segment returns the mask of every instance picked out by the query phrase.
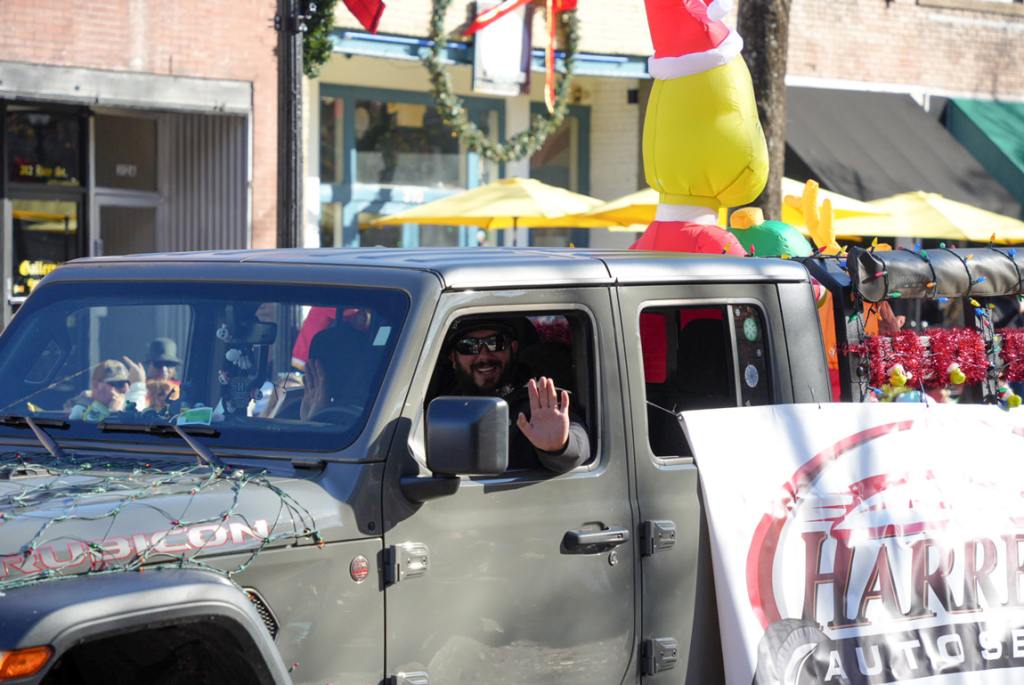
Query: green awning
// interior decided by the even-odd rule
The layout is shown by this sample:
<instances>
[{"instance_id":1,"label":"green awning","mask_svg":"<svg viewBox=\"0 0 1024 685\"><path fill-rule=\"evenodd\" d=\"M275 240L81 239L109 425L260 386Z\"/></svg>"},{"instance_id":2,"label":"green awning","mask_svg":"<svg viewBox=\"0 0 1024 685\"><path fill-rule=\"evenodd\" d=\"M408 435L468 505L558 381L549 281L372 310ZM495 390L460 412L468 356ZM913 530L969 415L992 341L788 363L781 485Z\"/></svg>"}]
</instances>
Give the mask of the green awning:
<instances>
[{"instance_id":1,"label":"green awning","mask_svg":"<svg viewBox=\"0 0 1024 685\"><path fill-rule=\"evenodd\" d=\"M961 99L952 99L948 104L945 115L947 129L979 162L1002 185L1020 202L1024 205L1024 103L1015 103Z\"/></svg>"}]
</instances>

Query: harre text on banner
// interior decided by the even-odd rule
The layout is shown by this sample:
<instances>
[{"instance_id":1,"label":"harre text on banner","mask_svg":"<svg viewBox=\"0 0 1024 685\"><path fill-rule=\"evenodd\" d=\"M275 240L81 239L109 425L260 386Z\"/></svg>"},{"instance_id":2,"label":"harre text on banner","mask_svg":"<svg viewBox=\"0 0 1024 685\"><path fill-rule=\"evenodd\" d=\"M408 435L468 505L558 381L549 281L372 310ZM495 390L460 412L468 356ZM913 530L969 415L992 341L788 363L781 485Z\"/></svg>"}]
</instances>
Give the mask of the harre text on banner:
<instances>
[{"instance_id":1,"label":"harre text on banner","mask_svg":"<svg viewBox=\"0 0 1024 685\"><path fill-rule=\"evenodd\" d=\"M700 474L709 524L727 682L731 685L903 683L1024 683L1024 420L991 406L892 404L814 404L686 412L683 419Z\"/></svg>"}]
</instances>

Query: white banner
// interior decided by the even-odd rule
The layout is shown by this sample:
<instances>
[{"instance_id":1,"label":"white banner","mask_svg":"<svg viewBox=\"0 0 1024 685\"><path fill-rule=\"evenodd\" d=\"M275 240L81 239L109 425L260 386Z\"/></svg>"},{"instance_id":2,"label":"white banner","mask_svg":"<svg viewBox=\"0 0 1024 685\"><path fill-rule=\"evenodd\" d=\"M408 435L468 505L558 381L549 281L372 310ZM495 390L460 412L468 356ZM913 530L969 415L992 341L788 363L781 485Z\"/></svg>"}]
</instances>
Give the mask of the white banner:
<instances>
[{"instance_id":1,"label":"white banner","mask_svg":"<svg viewBox=\"0 0 1024 685\"><path fill-rule=\"evenodd\" d=\"M894 404L826 404L781 406L687 412L683 419L699 468L709 524L726 672L728 685L904 683L1024 683L1024 429L1024 412L977 406Z\"/></svg>"},{"instance_id":2,"label":"white banner","mask_svg":"<svg viewBox=\"0 0 1024 685\"><path fill-rule=\"evenodd\" d=\"M474 37L473 75L472 88L475 93L507 96L512 97L527 94L529 90L532 40L531 33L533 10L532 6L523 6L511 12L477 32ZM479 0L476 4L477 16L500 5L502 0Z\"/></svg>"}]
</instances>

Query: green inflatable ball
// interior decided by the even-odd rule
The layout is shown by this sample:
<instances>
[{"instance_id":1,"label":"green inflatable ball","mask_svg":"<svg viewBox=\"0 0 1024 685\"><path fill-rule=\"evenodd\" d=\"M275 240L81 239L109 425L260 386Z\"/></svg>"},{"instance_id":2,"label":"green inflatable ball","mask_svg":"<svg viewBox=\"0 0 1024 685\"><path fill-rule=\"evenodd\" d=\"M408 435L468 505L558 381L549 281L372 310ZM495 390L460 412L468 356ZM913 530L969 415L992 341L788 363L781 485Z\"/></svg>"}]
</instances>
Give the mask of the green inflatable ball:
<instances>
[{"instance_id":1,"label":"green inflatable ball","mask_svg":"<svg viewBox=\"0 0 1024 685\"><path fill-rule=\"evenodd\" d=\"M739 241L743 247L753 256L762 257L807 257L813 253L813 247L809 240L803 236L797 228L780 221L768 220L758 225L743 229L735 228L728 229Z\"/></svg>"}]
</instances>

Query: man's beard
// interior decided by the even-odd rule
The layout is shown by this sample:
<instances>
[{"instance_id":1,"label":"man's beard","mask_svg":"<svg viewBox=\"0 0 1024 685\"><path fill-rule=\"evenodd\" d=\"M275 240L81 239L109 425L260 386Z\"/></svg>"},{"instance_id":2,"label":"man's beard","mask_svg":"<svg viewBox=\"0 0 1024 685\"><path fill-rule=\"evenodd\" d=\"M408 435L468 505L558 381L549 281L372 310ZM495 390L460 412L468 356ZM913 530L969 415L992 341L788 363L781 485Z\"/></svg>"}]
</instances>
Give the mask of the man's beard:
<instances>
[{"instance_id":1,"label":"man's beard","mask_svg":"<svg viewBox=\"0 0 1024 685\"><path fill-rule=\"evenodd\" d=\"M512 380L512 370L515 364L514 356L509 361L502 370L501 374L492 386L482 387L478 386L474 378L473 369L482 362L475 362L468 373L461 365L455 364L456 384L458 394L463 395L490 396L503 396Z\"/></svg>"}]
</instances>

